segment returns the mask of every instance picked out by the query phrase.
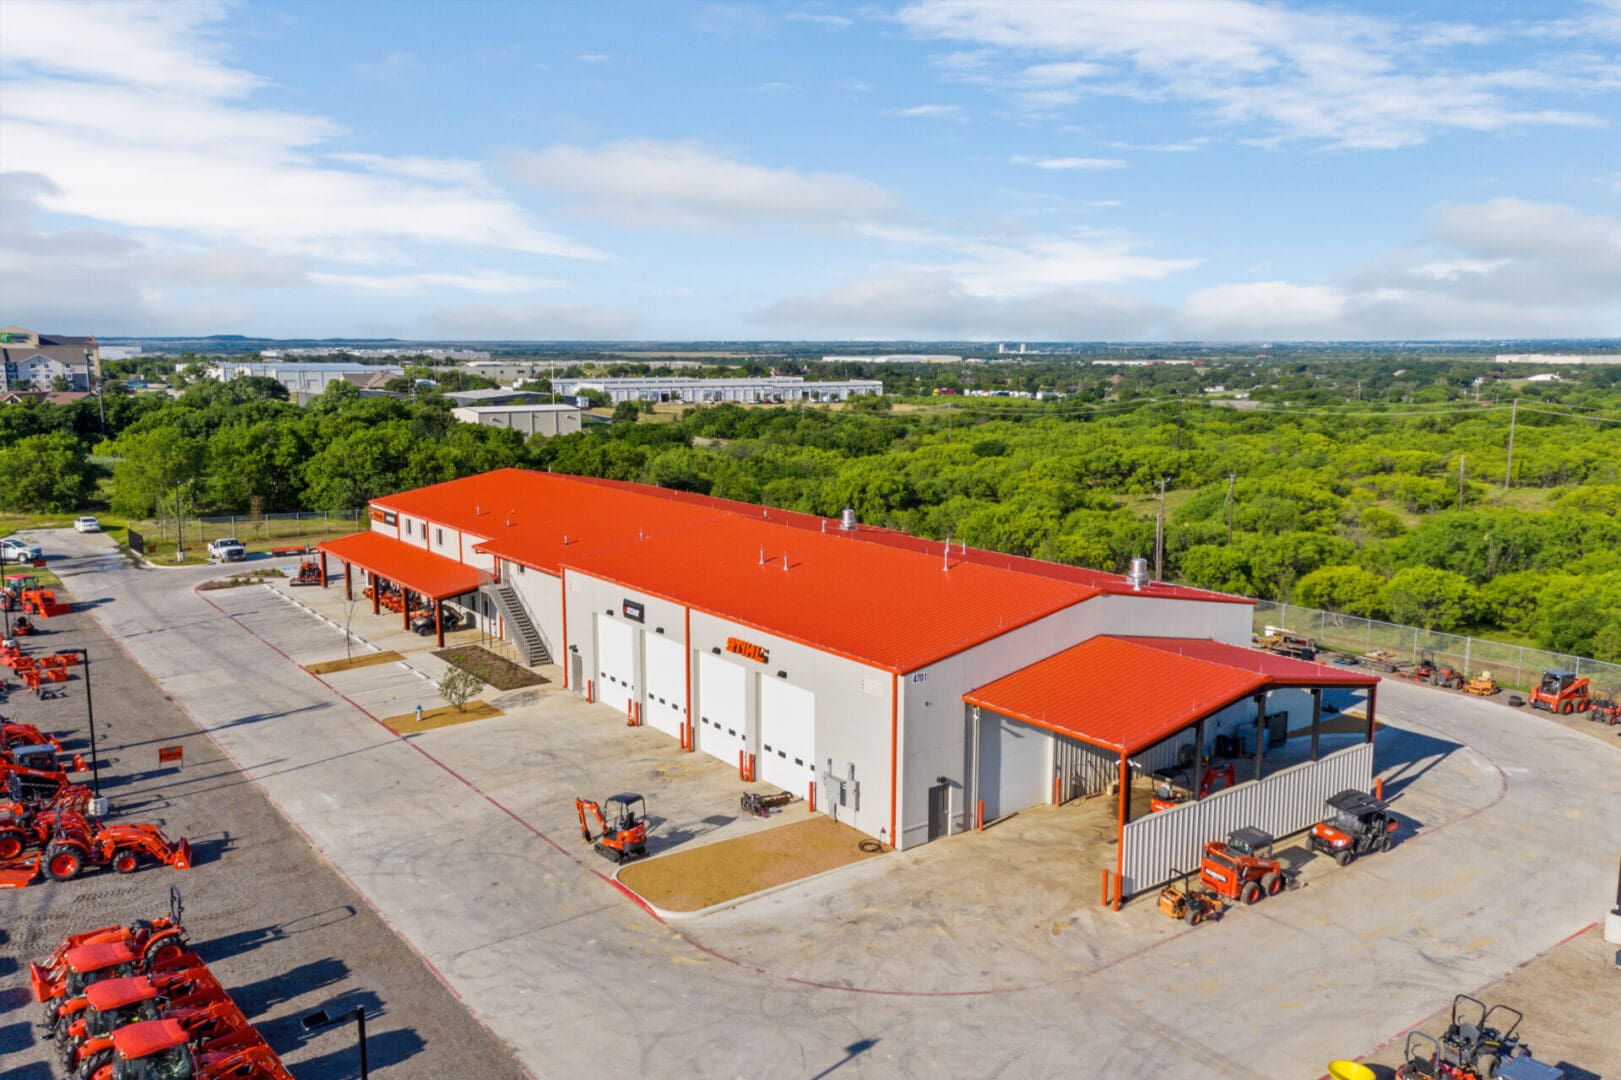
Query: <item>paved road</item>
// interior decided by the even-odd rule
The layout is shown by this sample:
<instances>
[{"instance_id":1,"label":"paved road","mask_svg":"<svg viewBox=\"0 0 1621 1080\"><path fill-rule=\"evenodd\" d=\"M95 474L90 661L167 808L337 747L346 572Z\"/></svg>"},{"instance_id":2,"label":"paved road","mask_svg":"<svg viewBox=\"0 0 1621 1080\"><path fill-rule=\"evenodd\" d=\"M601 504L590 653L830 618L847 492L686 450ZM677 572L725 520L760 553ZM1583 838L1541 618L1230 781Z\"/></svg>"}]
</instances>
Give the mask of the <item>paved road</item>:
<instances>
[{"instance_id":1,"label":"paved road","mask_svg":"<svg viewBox=\"0 0 1621 1080\"><path fill-rule=\"evenodd\" d=\"M1406 730L1381 734L1378 759L1421 831L1391 854L1323 874L1306 890L1131 956L1028 973L1028 992L963 977L964 951L940 927L955 898L939 888L873 914L872 904L826 905L785 894L757 910L782 920L774 929L752 913L678 934L647 917L565 850L411 744L394 738L189 589L207 571L108 570L74 581L78 594L103 599L95 614L225 745L267 793L538 1074L813 1075L837 1065L841 1075L1113 1075L1314 1076L1331 1057L1356 1056L1429 1014L1457 991L1485 984L1600 917L1608 902L1621 806L1617 750L1554 724L1486 703L1388 683L1379 695L1382 714ZM898 855L886 873L899 880L925 864L928 851ZM847 990L808 985L792 976L812 969ZM775 954L760 945L775 932L788 941ZM862 888L853 876L822 888ZM274 723L243 724L242 717L267 714Z\"/></svg>"},{"instance_id":2,"label":"paved road","mask_svg":"<svg viewBox=\"0 0 1621 1080\"><path fill-rule=\"evenodd\" d=\"M510 1051L478 1024L330 864L324 861L125 652L109 640L94 617L82 611L40 622L42 633L25 643L39 649L86 648L90 654L102 785L118 820L159 822L171 838L186 835L193 845L197 865L186 873L155 866L124 876L101 870L69 883L39 882L20 892L0 892L0 1075L13 1080L41 1080L60 1075L50 1044L40 1041L25 970L67 934L164 913L170 884L182 887L190 939L235 1000L301 1080L353 1076L358 1062L352 1025L305 1033L299 1017L318 1008L367 1008L370 1070L379 1078L434 1076L522 1077ZM64 685L65 696L46 701L15 691L2 707L6 716L68 734L68 745L90 757L83 676ZM53 561L75 589L94 576L95 560ZM157 765L159 746L181 746L184 766ZM274 716L260 708L237 716L238 724L274 723ZM53 537L46 550L61 549Z\"/></svg>"}]
</instances>

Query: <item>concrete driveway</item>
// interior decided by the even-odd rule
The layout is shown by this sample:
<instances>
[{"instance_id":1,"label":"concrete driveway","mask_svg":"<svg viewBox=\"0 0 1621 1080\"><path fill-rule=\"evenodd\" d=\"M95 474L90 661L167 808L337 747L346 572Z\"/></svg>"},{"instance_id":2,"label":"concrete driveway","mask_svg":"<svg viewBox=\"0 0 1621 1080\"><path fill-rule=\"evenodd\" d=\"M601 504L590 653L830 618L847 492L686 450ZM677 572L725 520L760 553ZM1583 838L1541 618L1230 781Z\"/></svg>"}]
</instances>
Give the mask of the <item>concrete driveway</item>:
<instances>
[{"instance_id":1,"label":"concrete driveway","mask_svg":"<svg viewBox=\"0 0 1621 1080\"><path fill-rule=\"evenodd\" d=\"M401 740L272 647L281 633L330 642L323 658L342 655L341 635L294 609L233 617L190 588L218 571L132 569L72 533L46 546L78 553L65 568L72 591L232 753L270 797L538 1074L813 1075L838 1065L841 1075L1112 1075L1319 1076L1330 1058L1354 1057L1599 919L1609 903L1621 809L1617 748L1493 704L1386 682L1377 763L1410 826L1397 850L1346 868L1312 867L1305 888L1186 932L1140 903L1115 916L1097 910L1095 876L1066 883L1061 865L1043 857L1042 834L1063 810L1029 813L1006 827L871 861L678 928L656 922L616 890L571 833L551 794L528 804L524 792L560 766L518 725L475 753L460 740L489 720ZM269 595L258 588L213 594L226 610ZM671 744L635 766L682 757ZM1618 1061L1578 1063L1597 1073L1621 1068ZM273 723L242 722L265 712L285 713Z\"/></svg>"}]
</instances>

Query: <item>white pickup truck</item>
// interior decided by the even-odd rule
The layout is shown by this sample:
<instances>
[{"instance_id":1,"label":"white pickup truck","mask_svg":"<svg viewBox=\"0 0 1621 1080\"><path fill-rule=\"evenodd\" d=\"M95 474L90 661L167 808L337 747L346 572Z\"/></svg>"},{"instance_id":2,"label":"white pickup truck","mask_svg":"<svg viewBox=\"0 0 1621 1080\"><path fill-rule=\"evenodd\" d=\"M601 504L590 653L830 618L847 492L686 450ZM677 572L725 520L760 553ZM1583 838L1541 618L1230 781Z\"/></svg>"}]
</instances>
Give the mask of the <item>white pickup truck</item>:
<instances>
[{"instance_id":1,"label":"white pickup truck","mask_svg":"<svg viewBox=\"0 0 1621 1080\"><path fill-rule=\"evenodd\" d=\"M210 560L214 562L224 562L245 561L247 553L244 545L237 538L222 538L208 543L208 551Z\"/></svg>"}]
</instances>

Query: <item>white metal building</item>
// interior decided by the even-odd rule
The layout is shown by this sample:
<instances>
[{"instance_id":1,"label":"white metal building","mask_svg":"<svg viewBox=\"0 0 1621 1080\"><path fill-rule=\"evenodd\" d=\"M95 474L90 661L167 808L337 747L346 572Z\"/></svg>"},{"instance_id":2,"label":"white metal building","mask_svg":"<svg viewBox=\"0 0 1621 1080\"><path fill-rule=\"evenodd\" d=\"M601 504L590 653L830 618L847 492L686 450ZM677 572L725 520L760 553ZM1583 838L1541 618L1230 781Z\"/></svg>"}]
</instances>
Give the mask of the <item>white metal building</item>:
<instances>
[{"instance_id":1,"label":"white metal building","mask_svg":"<svg viewBox=\"0 0 1621 1080\"><path fill-rule=\"evenodd\" d=\"M527 436L551 437L580 431L581 425L581 410L573 405L554 404L465 406L452 409L452 417L466 423L517 430Z\"/></svg>"},{"instance_id":2,"label":"white metal building","mask_svg":"<svg viewBox=\"0 0 1621 1080\"><path fill-rule=\"evenodd\" d=\"M573 397L588 389L604 392L616 403L624 401L681 402L696 404L728 402L749 403L776 403L840 401L859 395L882 395L883 389L881 380L808 381L800 376L772 376L729 378L703 378L684 376L640 376L603 378L559 378L553 385L558 393Z\"/></svg>"}]
</instances>

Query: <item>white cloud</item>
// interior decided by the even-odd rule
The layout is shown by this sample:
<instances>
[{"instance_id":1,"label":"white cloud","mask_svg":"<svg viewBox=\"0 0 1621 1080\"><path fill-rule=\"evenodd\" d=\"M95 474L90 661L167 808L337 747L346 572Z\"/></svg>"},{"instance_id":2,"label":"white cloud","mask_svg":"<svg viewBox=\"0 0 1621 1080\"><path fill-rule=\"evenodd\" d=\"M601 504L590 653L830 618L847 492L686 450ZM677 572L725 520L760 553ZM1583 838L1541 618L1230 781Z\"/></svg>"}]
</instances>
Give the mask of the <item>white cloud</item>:
<instances>
[{"instance_id":1,"label":"white cloud","mask_svg":"<svg viewBox=\"0 0 1621 1080\"><path fill-rule=\"evenodd\" d=\"M1033 166L1040 169L1061 171L1074 170L1112 170L1128 167L1128 162L1122 159L1079 157L1035 158L1021 155L1012 158L1013 163Z\"/></svg>"},{"instance_id":2,"label":"white cloud","mask_svg":"<svg viewBox=\"0 0 1621 1080\"><path fill-rule=\"evenodd\" d=\"M375 295L402 296L453 290L495 295L516 294L564 287L560 281L487 270L468 273L424 272L384 275L312 272L307 277L315 284Z\"/></svg>"},{"instance_id":3,"label":"white cloud","mask_svg":"<svg viewBox=\"0 0 1621 1080\"><path fill-rule=\"evenodd\" d=\"M573 213L640 227L697 231L734 232L775 225L790 225L813 230L843 229L902 221L906 216L895 197L880 186L854 176L755 165L715 152L694 141L666 141L640 137L617 140L595 148L565 145L514 155L509 168L518 181L564 198Z\"/></svg>"},{"instance_id":4,"label":"white cloud","mask_svg":"<svg viewBox=\"0 0 1621 1080\"><path fill-rule=\"evenodd\" d=\"M785 16L786 20L804 22L839 29L845 28L854 24L854 20L846 16L831 14L800 12L792 12Z\"/></svg>"},{"instance_id":5,"label":"white cloud","mask_svg":"<svg viewBox=\"0 0 1621 1080\"><path fill-rule=\"evenodd\" d=\"M1088 91L1157 100L1167 96L1200 104L1218 121L1256 128L1258 142L1306 138L1344 147L1387 148L1412 145L1449 130L1491 131L1521 126L1598 124L1596 116L1568 110L1519 105L1513 98L1528 91L1570 91L1614 84L1602 63L1572 65L1568 57L1545 69L1492 68L1452 54L1484 40L1467 27L1405 22L1311 8L1300 10L1248 0L1135 0L1127 5L1110 0L921 0L901 10L897 18L918 36L967 43L980 49L966 69L960 61L949 66L988 86L1006 85L1015 99L1034 109L1061 107ZM1058 89L1036 97L1020 93L1020 72L1054 70ZM1004 78L991 71L986 53L1006 55L1011 72ZM1031 53L1060 58L1034 67L1016 67Z\"/></svg>"},{"instance_id":6,"label":"white cloud","mask_svg":"<svg viewBox=\"0 0 1621 1080\"><path fill-rule=\"evenodd\" d=\"M908 118L937 117L950 117L955 116L961 111L957 105L931 103L908 107L898 110L896 115Z\"/></svg>"},{"instance_id":7,"label":"white cloud","mask_svg":"<svg viewBox=\"0 0 1621 1080\"><path fill-rule=\"evenodd\" d=\"M960 246L965 257L948 268L967 293L986 296L1025 296L1048 289L1119 284L1130 281L1159 280L1196 266L1198 260L1158 258L1136 253L1139 244L1125 237L1084 235L1076 237L1038 238L1018 246L970 241Z\"/></svg>"},{"instance_id":8,"label":"white cloud","mask_svg":"<svg viewBox=\"0 0 1621 1080\"><path fill-rule=\"evenodd\" d=\"M540 227L524 210L492 189L469 162L347 153L334 143L343 135L340 125L323 116L255 108L244 101L260 83L259 77L229 65L214 32L224 10L214 4L20 4L6 5L7 66L0 94L0 169L45 168L54 184L41 203L50 210L129 228L174 231L202 244L242 244L274 253L358 262L397 257L400 243L485 246L538 255L592 258L598 252Z\"/></svg>"},{"instance_id":9,"label":"white cloud","mask_svg":"<svg viewBox=\"0 0 1621 1080\"><path fill-rule=\"evenodd\" d=\"M1196 337L1220 338L1257 336L1299 338L1332 336L1346 309L1346 298L1341 290L1328 286L1296 286L1280 280L1210 287L1193 291L1185 300L1183 314L1189 325L1197 330Z\"/></svg>"},{"instance_id":10,"label":"white cloud","mask_svg":"<svg viewBox=\"0 0 1621 1080\"><path fill-rule=\"evenodd\" d=\"M578 59L580 62L590 64L602 64L610 62L612 58L608 54L589 52L579 54Z\"/></svg>"},{"instance_id":11,"label":"white cloud","mask_svg":"<svg viewBox=\"0 0 1621 1080\"><path fill-rule=\"evenodd\" d=\"M474 304L435 311L423 318L423 332L428 336L458 339L494 340L625 340L635 336L639 328L639 319L630 311L586 305L547 304L527 305Z\"/></svg>"}]
</instances>

